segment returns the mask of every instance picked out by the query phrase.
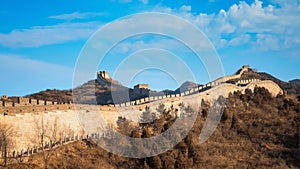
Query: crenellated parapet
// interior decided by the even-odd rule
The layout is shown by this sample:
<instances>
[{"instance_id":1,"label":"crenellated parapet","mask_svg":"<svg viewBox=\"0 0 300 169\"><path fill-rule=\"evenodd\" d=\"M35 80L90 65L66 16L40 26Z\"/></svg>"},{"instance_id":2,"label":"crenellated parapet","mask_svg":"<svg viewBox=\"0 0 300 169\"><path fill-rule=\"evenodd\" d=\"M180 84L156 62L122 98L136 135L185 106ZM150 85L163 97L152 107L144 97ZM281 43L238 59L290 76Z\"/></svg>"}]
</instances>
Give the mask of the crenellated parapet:
<instances>
[{"instance_id":1,"label":"crenellated parapet","mask_svg":"<svg viewBox=\"0 0 300 169\"><path fill-rule=\"evenodd\" d=\"M31 98L17 97L10 97L10 98L3 100L5 99L0 100L0 107L14 107L25 106L42 105L48 105L65 104L71 104L71 102L65 103L67 102L57 102L45 100L39 100Z\"/></svg>"},{"instance_id":2,"label":"crenellated parapet","mask_svg":"<svg viewBox=\"0 0 300 169\"><path fill-rule=\"evenodd\" d=\"M178 98L182 97L199 93L203 92L212 88L215 88L223 84L227 84L223 82L218 82L214 81L198 87L192 88L190 90L183 92L179 94L170 94L159 96L152 96L128 102L112 105L115 107L128 107L138 105L146 104L151 102L155 102L161 100L163 100L169 98ZM231 85L240 86L245 86L253 82L261 82L261 80L259 79L249 79L245 80L240 80L233 84Z\"/></svg>"},{"instance_id":3,"label":"crenellated parapet","mask_svg":"<svg viewBox=\"0 0 300 169\"><path fill-rule=\"evenodd\" d=\"M20 113L29 112L39 112L53 110L64 110L73 109L70 107L73 107L71 103L60 103L51 101L43 100L39 100L28 98L16 97L11 100L1 100L0 103L1 104L0 109L0 114L12 115ZM119 107L129 107L133 106L146 104L151 102L155 102L161 100L173 98L178 98L195 94L203 92L208 90L212 88L215 88L225 83L223 82L214 81L198 87L192 88L190 90L176 94L170 94L158 96L151 96L123 103L104 106L106 105L100 106L100 109L107 109L112 111ZM239 80L232 85L241 86L246 86L251 83L253 83L250 88L252 89L254 84L257 86L264 86L260 84L267 83L258 79L249 79L245 80ZM279 86L275 84L272 88L272 91L282 91ZM270 84L266 88L270 88ZM275 83L273 82L267 82L269 83Z\"/></svg>"},{"instance_id":4,"label":"crenellated parapet","mask_svg":"<svg viewBox=\"0 0 300 169\"><path fill-rule=\"evenodd\" d=\"M36 135L34 125L37 120L44 120L45 124L57 124L58 128L62 130L62 134L56 143L51 142L51 140L47 140L44 149L48 146L59 146L70 142L89 137L106 137L104 128L99 128L99 124L104 123L115 126L119 117L126 117L130 118L134 121L139 119L141 113L148 108L154 111L161 104L165 104L165 107L178 106L186 100L188 105L198 100L210 101L221 95L227 97L231 92L238 91L244 92L248 89L252 90L256 87L265 87L274 96L283 93L282 89L275 83L269 80L251 79L240 79L241 75L245 72L249 71L249 66L245 66L234 75L223 77L209 83L192 88L186 91L175 94L169 94L157 96L151 96L119 104L99 105L95 105L64 103L20 97L11 97L3 96L0 101L0 122L10 124L15 133L14 142L16 146L14 151L8 152L10 157L15 157L19 155L31 155L38 152L40 148L31 141ZM107 72L99 72L97 80L102 83L109 84L114 83ZM141 85L137 87L136 91L140 92L141 87L147 90L147 85ZM83 124L79 120L83 120L87 123ZM89 133L85 133L85 129L89 129ZM101 121L102 117L104 121Z\"/></svg>"},{"instance_id":5,"label":"crenellated parapet","mask_svg":"<svg viewBox=\"0 0 300 169\"><path fill-rule=\"evenodd\" d=\"M72 109L72 105L69 101L69 103L62 102L64 103L53 102L55 101L40 100L29 98L17 97L13 97L13 98L5 100L1 100L0 103L0 114L5 115L13 115L27 113L32 113L49 111L58 110L65 110Z\"/></svg>"},{"instance_id":6,"label":"crenellated parapet","mask_svg":"<svg viewBox=\"0 0 300 169\"><path fill-rule=\"evenodd\" d=\"M135 106L144 105L153 102L157 102L157 101L169 99L171 101L175 98L179 98L200 93L205 92L211 89L215 88L214 90L218 88L222 88L222 84L229 84L244 88L240 88L241 92L247 88L253 90L255 86L267 88L274 96L280 93L283 93L281 88L275 83L271 81L265 81L267 80L262 81L258 79L247 79L245 80L239 80L234 83L227 83L215 81L208 83L204 85L192 88L190 90L182 92L178 94L170 94L158 96L151 96L123 103L117 104L105 105L99 106L101 110L114 111L118 108L123 108ZM59 110L67 110L74 109L72 103L60 103L51 101L43 100L39 100L28 98L17 97L11 100L17 101L15 102L8 100L0 100L0 114L11 115L29 113Z\"/></svg>"},{"instance_id":7,"label":"crenellated parapet","mask_svg":"<svg viewBox=\"0 0 300 169\"><path fill-rule=\"evenodd\" d=\"M222 77L214 81L214 82L219 83L223 83L234 79L238 79L241 78L244 73L249 71L251 70L249 65L246 65L242 66L242 68L238 70L235 74L227 76Z\"/></svg>"},{"instance_id":8,"label":"crenellated parapet","mask_svg":"<svg viewBox=\"0 0 300 169\"><path fill-rule=\"evenodd\" d=\"M270 80L264 80L262 81L252 81L251 83L247 84L246 88L251 90L253 91L255 87L263 87L267 89L271 94L273 96L275 96L279 94L283 94L283 90L279 87L279 85Z\"/></svg>"},{"instance_id":9,"label":"crenellated parapet","mask_svg":"<svg viewBox=\"0 0 300 169\"><path fill-rule=\"evenodd\" d=\"M216 80L200 86L192 88L186 91L182 92L178 94L169 94L158 96L151 96L118 104L100 106L100 109L114 111L117 107L124 108L134 106L142 105L162 100L183 97L207 91L213 88L217 89L218 87L221 88L223 84L233 84L226 86L230 86L234 85L240 87L245 87L239 90L243 90L246 88L252 89L256 86L264 86L270 90L274 95L277 93L282 93L282 91L278 85L273 82L268 82L262 81L258 79L247 79L239 80L244 73L250 71L250 66L245 65L234 74L234 75L222 77ZM70 103L60 103L51 101L43 100L39 100L30 98L16 97L12 97L2 96L0 103L0 114L3 113L7 115L20 113L27 112L32 112L52 110L65 110L70 109L70 106L65 106L65 104L72 104ZM112 79L106 71L99 71L97 74L97 80L99 83L104 85L119 84L118 82ZM135 86L135 91L139 93L143 93L142 89L148 91L148 84L140 84ZM247 85L252 84L249 86Z\"/></svg>"},{"instance_id":10,"label":"crenellated parapet","mask_svg":"<svg viewBox=\"0 0 300 169\"><path fill-rule=\"evenodd\" d=\"M159 96L152 96L120 104L99 106L95 105L76 105L68 103L58 103L50 101L20 98L17 103L5 100L1 100L0 115L0 121L11 125L16 133L14 141L16 143L15 152L9 152L13 157L18 151L19 153L32 154L39 150L32 142L31 140L34 135L34 124L37 119L44 119L46 123L50 124L57 121L59 125L59 128L65 131L72 129L72 133L64 133L64 135L56 145L62 145L62 143L67 142L67 139L76 140L83 135L83 129L89 128L89 131L93 131L96 133L85 133L84 136L103 136L105 129L101 129L96 128L101 122L96 120L99 116L103 117L105 123L114 126L118 118L124 116L138 119L139 115L147 108L152 108L153 110L161 104L169 104L166 106L179 105L183 99L190 101L199 100L203 99L207 101L216 98L212 95L219 94L225 97L230 93L237 91L245 92L246 89L254 90L255 87L264 87L268 89L273 96L282 93L281 89L277 84L272 81L255 79L239 80L235 83L229 83L211 82L201 86L196 87L182 93ZM83 126L78 119L85 120L88 126Z\"/></svg>"},{"instance_id":11,"label":"crenellated parapet","mask_svg":"<svg viewBox=\"0 0 300 169\"><path fill-rule=\"evenodd\" d=\"M116 80L114 80L109 76L108 72L104 71L99 71L97 74L97 80L99 84L104 85L109 85L113 84L117 85L120 83Z\"/></svg>"}]
</instances>

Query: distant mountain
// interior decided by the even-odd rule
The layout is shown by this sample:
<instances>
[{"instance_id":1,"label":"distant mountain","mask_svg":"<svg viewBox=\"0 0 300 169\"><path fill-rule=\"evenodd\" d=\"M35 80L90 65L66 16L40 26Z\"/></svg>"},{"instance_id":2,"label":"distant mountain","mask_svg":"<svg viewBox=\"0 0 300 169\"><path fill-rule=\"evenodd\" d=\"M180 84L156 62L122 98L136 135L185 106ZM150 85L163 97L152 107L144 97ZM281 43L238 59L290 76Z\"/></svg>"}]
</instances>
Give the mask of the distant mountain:
<instances>
[{"instance_id":1,"label":"distant mountain","mask_svg":"<svg viewBox=\"0 0 300 169\"><path fill-rule=\"evenodd\" d=\"M199 84L189 81L184 82L179 88L178 88L173 92L176 93L176 94L184 92L191 89L192 88L194 88L200 86Z\"/></svg>"},{"instance_id":2,"label":"distant mountain","mask_svg":"<svg viewBox=\"0 0 300 169\"><path fill-rule=\"evenodd\" d=\"M167 94L172 94L176 93L172 90L166 89L162 91L161 91L164 95Z\"/></svg>"},{"instance_id":3,"label":"distant mountain","mask_svg":"<svg viewBox=\"0 0 300 169\"><path fill-rule=\"evenodd\" d=\"M300 85L300 79L293 79L295 80L290 80L289 83L294 83Z\"/></svg>"},{"instance_id":4,"label":"distant mountain","mask_svg":"<svg viewBox=\"0 0 300 169\"><path fill-rule=\"evenodd\" d=\"M136 93L130 88L123 86L120 84L102 85L96 80L91 80L76 88L72 90L55 90L57 89L52 90L48 89L44 91L25 96L27 97L36 99L56 101L57 102L73 102L74 100L78 103L87 104L98 104L103 105L108 104L128 102L128 101L135 100L142 98L148 97L150 95ZM175 91L171 90L164 90L160 92L154 91L149 92L151 96L163 95L168 94L177 94L188 90L194 87L200 86L198 84L188 81L184 83ZM74 93L74 98L72 97Z\"/></svg>"},{"instance_id":5,"label":"distant mountain","mask_svg":"<svg viewBox=\"0 0 300 169\"><path fill-rule=\"evenodd\" d=\"M150 96L146 94L135 93L133 89L124 86L119 83L117 84L112 84L114 83L104 85L99 83L97 80L92 80L74 89L73 92L76 103L91 104L98 104L102 105L109 104L115 104L127 102L132 100L136 100L142 98Z\"/></svg>"},{"instance_id":6,"label":"distant mountain","mask_svg":"<svg viewBox=\"0 0 300 169\"><path fill-rule=\"evenodd\" d=\"M192 88L200 86L199 84L193 82L187 81L182 84L179 88L174 91L170 90L164 90L160 92L154 91L149 91L149 94L145 94L135 93L133 89L123 86L119 83L113 83L101 84L96 80L92 80L72 90L50 90L50 89L26 96L31 98L61 102L69 102L74 100L78 103L87 104L98 104L105 105L103 104L121 103L146 97L150 95L153 96L169 94L177 94L191 89ZM246 79L250 79L255 78L263 80L271 80L278 84L283 90L289 94L300 94L300 79L292 80L288 82L284 82L269 74L264 72L256 72L255 69L249 69L249 71L243 73L241 77L242 78L230 80L230 81L234 81ZM240 72L241 70L237 71ZM74 99L73 97L74 93Z\"/></svg>"},{"instance_id":7,"label":"distant mountain","mask_svg":"<svg viewBox=\"0 0 300 169\"><path fill-rule=\"evenodd\" d=\"M122 84L117 84L105 85L101 84L96 80L91 80L84 84L71 90L50 90L50 89L29 95L25 96L31 98L44 100L48 100L60 102L74 102L84 104L98 104L102 105L115 103L116 104L126 102L133 100L136 100L142 98L150 96L145 94L136 93L130 88L120 85ZM151 91L151 95L164 94L159 92Z\"/></svg>"},{"instance_id":8,"label":"distant mountain","mask_svg":"<svg viewBox=\"0 0 300 169\"><path fill-rule=\"evenodd\" d=\"M72 95L72 90L63 90L51 89L47 89L47 90L32 94L25 96L26 97L36 99L43 100L47 100L59 102L63 103L64 102L71 102L73 100Z\"/></svg>"}]
</instances>

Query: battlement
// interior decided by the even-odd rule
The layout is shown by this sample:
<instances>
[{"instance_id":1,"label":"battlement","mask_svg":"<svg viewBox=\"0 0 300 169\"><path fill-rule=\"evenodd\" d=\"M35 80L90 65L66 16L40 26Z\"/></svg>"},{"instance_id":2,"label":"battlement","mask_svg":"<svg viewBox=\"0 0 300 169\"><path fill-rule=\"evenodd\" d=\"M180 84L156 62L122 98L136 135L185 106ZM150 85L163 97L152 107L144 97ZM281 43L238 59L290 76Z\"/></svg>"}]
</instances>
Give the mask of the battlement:
<instances>
[{"instance_id":1,"label":"battlement","mask_svg":"<svg viewBox=\"0 0 300 169\"><path fill-rule=\"evenodd\" d=\"M269 92L276 94L282 93L282 91L278 85L271 81L266 82L259 79L250 79L246 80L239 80L233 84L224 82L216 82L216 81L208 83L202 86L196 87L189 90L181 93L179 94L171 94L159 96L153 96L147 97L132 101L113 105L115 107L128 107L145 104L161 100L166 99L174 100L174 98L178 98L186 96L192 95L206 91L213 88L217 88L223 84L229 84L233 86L241 87L243 87L238 90L244 90L250 87L247 85L254 83L255 83L255 86L268 88L269 86L264 86L264 84L266 84L270 85L270 83L272 83L274 90ZM254 89L253 84L250 89Z\"/></svg>"},{"instance_id":2,"label":"battlement","mask_svg":"<svg viewBox=\"0 0 300 169\"><path fill-rule=\"evenodd\" d=\"M0 107L14 107L25 106L42 105L49 105L66 104L71 104L71 102L67 103L63 102L57 102L45 100L39 100L30 98L18 97L9 97L6 99L1 99L0 102Z\"/></svg>"},{"instance_id":3,"label":"battlement","mask_svg":"<svg viewBox=\"0 0 300 169\"><path fill-rule=\"evenodd\" d=\"M109 85L114 84L118 85L120 83L116 80L113 80L108 73L109 72L103 71L99 71L97 74L97 78L96 80L102 85Z\"/></svg>"},{"instance_id":4,"label":"battlement","mask_svg":"<svg viewBox=\"0 0 300 169\"><path fill-rule=\"evenodd\" d=\"M146 95L150 95L149 94L150 89L149 91L149 85L147 84L138 84L134 86L134 91L133 89L134 93Z\"/></svg>"},{"instance_id":5,"label":"battlement","mask_svg":"<svg viewBox=\"0 0 300 169\"><path fill-rule=\"evenodd\" d=\"M283 92L278 85L271 81L262 81L258 79L249 79L247 80L237 80L234 84L230 83L214 81L198 87L192 88L190 90L177 94L170 94L158 96L151 96L132 101L119 104L108 105L100 106L100 110L105 110L112 111L117 110L114 108L121 107L128 107L142 105L161 100L168 99L171 101L178 98L199 93L204 92L212 88L216 88L223 84L230 84L239 87L245 87L239 90L244 90L245 88L249 88L253 90L255 86L259 86L273 89L269 91L274 95L278 94ZM66 110L73 109L71 103L59 103L51 101L39 100L28 98L17 97L11 100L16 100L17 102L10 101L6 100L0 100L0 114L11 115L20 113L21 114L25 112L39 112L57 110Z\"/></svg>"},{"instance_id":6,"label":"battlement","mask_svg":"<svg viewBox=\"0 0 300 169\"><path fill-rule=\"evenodd\" d=\"M249 65L243 65L245 66L241 66L243 67L237 71L236 74L237 75L241 76L242 74L251 70Z\"/></svg>"},{"instance_id":7,"label":"battlement","mask_svg":"<svg viewBox=\"0 0 300 169\"><path fill-rule=\"evenodd\" d=\"M248 79L239 80L239 78L243 72L248 71L250 68L246 64L238 74L224 77L201 86L194 87L184 92L176 94L172 94L157 96L151 96L132 101L119 104L107 105L75 105L71 103L62 103L44 100L39 100L30 98L16 97L11 97L3 96L0 101L0 121L11 125L15 133L14 141L16 146L14 148L21 153L20 154L24 153L28 155L32 154L38 151L38 148L33 144L31 139L35 136L34 123L39 119L43 119L47 123L51 124L57 120L58 128L62 130L64 135L59 141L59 145L61 145L69 139L72 141L83 137L84 129L89 128L88 133L85 133L85 136L93 137L105 134L105 129L99 129L99 124L103 121L98 121L96 117L103 117L104 122L111 125L115 125L119 117L125 116L133 119L135 118L139 118L141 113L147 109L145 108L150 108L154 110L162 103L168 106L177 106L186 100L188 104L198 100L204 100L209 102L221 95L227 98L229 93L237 91L245 92L246 89L254 90L255 87L266 87L273 96L284 93L282 90L277 84L270 80ZM98 73L98 79L99 79L106 83L111 79L107 72ZM140 84L133 87L136 89L150 90L148 84ZM78 119L82 118L87 122L85 127ZM8 153L14 157L17 153L14 151ZM66 132L72 130L72 134Z\"/></svg>"},{"instance_id":8,"label":"battlement","mask_svg":"<svg viewBox=\"0 0 300 169\"><path fill-rule=\"evenodd\" d=\"M111 79L111 78L108 73L109 72L103 71L99 71L98 73L98 77L100 77L108 81L112 80Z\"/></svg>"},{"instance_id":9,"label":"battlement","mask_svg":"<svg viewBox=\"0 0 300 169\"><path fill-rule=\"evenodd\" d=\"M254 79L238 80L243 73L251 70L249 65L244 65L236 74L229 76L225 76L201 86L196 87L192 88L187 91L177 94L170 94L158 96L151 96L128 102L123 103L104 106L100 106L100 110L114 111L116 107L128 107L141 105L165 99L171 99L178 98L199 93L204 92L212 88L215 88L223 84L230 84L234 85L238 87L244 87L243 89L241 88L238 90L243 90L246 88L254 89L255 86L262 86L266 85L265 88L273 88L269 91L274 95L278 95L276 94L282 93L282 89L278 85L273 82L266 82L259 79ZM10 115L11 114L16 114L26 112L33 112L49 110L64 110L71 109L70 106L59 106L65 104L72 104L70 103L59 103L51 101L43 100L39 100L30 98L16 97L12 97L2 96L0 102L0 114ZM114 83L114 82L106 71L99 71L97 74L97 79L101 84L105 84ZM134 92L141 94L149 95L149 84L138 84L134 86ZM248 86L251 82L252 86Z\"/></svg>"},{"instance_id":10,"label":"battlement","mask_svg":"<svg viewBox=\"0 0 300 169\"><path fill-rule=\"evenodd\" d=\"M71 103L63 103L51 101L43 100L39 100L30 98L16 97L11 97L4 100L0 100L0 114L5 115L11 115L27 113L42 112L56 110L65 110L72 109Z\"/></svg>"},{"instance_id":11,"label":"battlement","mask_svg":"<svg viewBox=\"0 0 300 169\"><path fill-rule=\"evenodd\" d=\"M282 93L281 88L274 82L267 80L262 81L258 79L250 79L246 80L240 80L233 84L231 83L223 83L211 82L202 86L196 87L184 92L177 94L158 96L152 96L120 104L99 106L93 105L83 105L63 104L41 100L35 100L22 98L18 98L18 103L10 102L6 100L1 100L2 105L6 105L0 107L0 121L11 124L16 133L15 141L16 145L15 149L19 151L28 149L33 146L31 141L29 135L34 136L34 131L32 127L36 119L44 117L47 123L54 122L56 118L61 126L69 126L74 131L74 135L70 136L80 135L83 129L78 119L78 115L86 120L89 120L89 126L85 127L94 127L99 125L99 121L95 120L97 116L101 115L104 118L105 122L113 126L114 126L119 116L125 115L133 119L139 117L140 113L150 107L155 110L160 103L168 104L168 106L181 104L184 96L188 102L203 99L209 102L219 94L227 97L230 92L238 91L245 92L246 89L254 90L255 87L264 87L268 89L273 96ZM96 130L102 134L102 130L91 128L96 131ZM20 104L19 107L15 105Z\"/></svg>"},{"instance_id":12,"label":"battlement","mask_svg":"<svg viewBox=\"0 0 300 169\"><path fill-rule=\"evenodd\" d=\"M134 89L143 89L141 88L145 89L149 89L149 85L147 84L138 84L134 86Z\"/></svg>"}]
</instances>

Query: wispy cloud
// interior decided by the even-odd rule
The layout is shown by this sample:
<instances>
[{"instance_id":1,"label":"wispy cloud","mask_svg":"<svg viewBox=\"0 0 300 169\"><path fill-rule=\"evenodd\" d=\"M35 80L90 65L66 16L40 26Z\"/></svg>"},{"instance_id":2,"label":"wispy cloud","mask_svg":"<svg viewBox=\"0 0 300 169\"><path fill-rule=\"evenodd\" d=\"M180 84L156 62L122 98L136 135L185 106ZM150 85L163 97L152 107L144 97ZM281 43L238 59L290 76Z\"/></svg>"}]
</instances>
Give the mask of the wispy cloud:
<instances>
[{"instance_id":1,"label":"wispy cloud","mask_svg":"<svg viewBox=\"0 0 300 169\"><path fill-rule=\"evenodd\" d=\"M0 72L10 72L1 74L0 94L17 95L22 95L29 94L34 92L38 92L40 90L45 90L45 87L50 88L64 88L69 89L72 83L72 78L73 70L72 68L55 64L43 62L26 58L20 56L8 54L0 54ZM5 92L1 90L5 90Z\"/></svg>"},{"instance_id":2,"label":"wispy cloud","mask_svg":"<svg viewBox=\"0 0 300 169\"><path fill-rule=\"evenodd\" d=\"M140 38L134 38L130 40L125 41L118 44L112 51L112 52L124 54L126 53L129 54L142 49L155 48L159 49L163 49L168 50L174 52L191 52L191 50L189 49L180 42L174 39L164 37L156 36L151 38L151 40L144 40L145 37L141 36Z\"/></svg>"},{"instance_id":3,"label":"wispy cloud","mask_svg":"<svg viewBox=\"0 0 300 169\"><path fill-rule=\"evenodd\" d=\"M69 20L84 19L88 19L97 17L101 16L105 16L108 14L100 12L99 13L89 12L79 13L81 12L74 12L72 13L67 14L63 14L52 16L51 16L48 18L55 19L63 20L67 20L71 21Z\"/></svg>"},{"instance_id":4,"label":"wispy cloud","mask_svg":"<svg viewBox=\"0 0 300 169\"><path fill-rule=\"evenodd\" d=\"M271 50L275 51L283 49L297 48L300 44L300 22L298 22L300 15L300 7L296 0L292 0L288 2L281 0L272 0L271 2L278 5L271 5L263 6L261 0L256 0L252 3L247 3L243 1L233 5L227 10L221 10L216 13L191 13L192 7L185 4L179 8L172 8L161 6L156 6L152 11L174 14L184 18L195 24L199 28L203 31L218 49L233 46L240 46L244 44L250 44L255 49L267 51ZM46 45L62 43L84 39L86 39L102 25L102 23L92 22L70 22L55 25L43 26L37 26L26 29L17 29L5 34L0 34L0 46L16 48L35 47ZM64 14L48 17L50 18L64 20L82 20L88 18L96 17L106 15L103 13L96 13L88 12L82 13L78 12L74 12L69 14ZM120 32L126 27L135 27L135 23L133 23L129 20L122 20L118 28ZM169 22L171 29L178 29L176 23ZM127 3L132 2L132 0L120 0L117 2ZM149 0L140 0L140 2L147 4ZM158 23L154 26L158 26L165 23Z\"/></svg>"},{"instance_id":5,"label":"wispy cloud","mask_svg":"<svg viewBox=\"0 0 300 169\"><path fill-rule=\"evenodd\" d=\"M119 2L120 3L129 3L133 1L131 0L110 0L114 2L115 1Z\"/></svg>"},{"instance_id":6,"label":"wispy cloud","mask_svg":"<svg viewBox=\"0 0 300 169\"><path fill-rule=\"evenodd\" d=\"M299 3L299 0L270 0L271 3L282 6L291 5L299 5L300 1Z\"/></svg>"},{"instance_id":7,"label":"wispy cloud","mask_svg":"<svg viewBox=\"0 0 300 169\"><path fill-rule=\"evenodd\" d=\"M138 0L144 4L148 4L148 0Z\"/></svg>"},{"instance_id":8,"label":"wispy cloud","mask_svg":"<svg viewBox=\"0 0 300 169\"><path fill-rule=\"evenodd\" d=\"M231 46L240 46L246 44L251 40L251 36L247 34L245 34L240 36L230 39L232 40L229 40L228 44Z\"/></svg>"},{"instance_id":9,"label":"wispy cloud","mask_svg":"<svg viewBox=\"0 0 300 169\"><path fill-rule=\"evenodd\" d=\"M110 0L114 2L115 1L121 3L130 3L135 1L132 0ZM149 2L149 0L137 0L140 2L144 4L148 4Z\"/></svg>"},{"instance_id":10,"label":"wispy cloud","mask_svg":"<svg viewBox=\"0 0 300 169\"><path fill-rule=\"evenodd\" d=\"M22 29L14 30L7 34L0 34L0 45L2 46L14 48L19 48L38 47L46 45L57 44L73 41L79 40L86 39L96 31L102 23L96 22L79 22L77 23L64 23L55 25L45 26L37 26L26 29Z\"/></svg>"},{"instance_id":11,"label":"wispy cloud","mask_svg":"<svg viewBox=\"0 0 300 169\"><path fill-rule=\"evenodd\" d=\"M186 12L190 12L192 8L193 7L186 5L184 5L180 7L180 10Z\"/></svg>"}]
</instances>

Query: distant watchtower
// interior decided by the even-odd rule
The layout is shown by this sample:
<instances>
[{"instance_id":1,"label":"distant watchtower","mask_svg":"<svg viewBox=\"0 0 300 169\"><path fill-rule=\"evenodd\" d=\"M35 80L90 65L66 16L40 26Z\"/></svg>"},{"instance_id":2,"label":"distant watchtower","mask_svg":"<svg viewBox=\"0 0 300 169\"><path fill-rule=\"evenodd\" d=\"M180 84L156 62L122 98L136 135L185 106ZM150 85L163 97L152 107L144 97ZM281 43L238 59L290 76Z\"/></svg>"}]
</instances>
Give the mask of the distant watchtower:
<instances>
[{"instance_id":1,"label":"distant watchtower","mask_svg":"<svg viewBox=\"0 0 300 169\"><path fill-rule=\"evenodd\" d=\"M117 85L121 84L116 80L114 80L109 76L108 72L104 71L100 71L98 72L97 73L97 81L102 85L110 85L112 84Z\"/></svg>"},{"instance_id":2,"label":"distant watchtower","mask_svg":"<svg viewBox=\"0 0 300 169\"><path fill-rule=\"evenodd\" d=\"M9 99L7 96L8 95L3 95L2 97L1 95L1 100L5 101Z\"/></svg>"},{"instance_id":3,"label":"distant watchtower","mask_svg":"<svg viewBox=\"0 0 300 169\"><path fill-rule=\"evenodd\" d=\"M134 86L134 93L148 95L149 93L149 85L147 84L138 84Z\"/></svg>"},{"instance_id":4,"label":"distant watchtower","mask_svg":"<svg viewBox=\"0 0 300 169\"><path fill-rule=\"evenodd\" d=\"M248 72L251 70L249 65L246 65L242 66L242 68L238 70L235 74L241 76L243 73Z\"/></svg>"},{"instance_id":5,"label":"distant watchtower","mask_svg":"<svg viewBox=\"0 0 300 169\"><path fill-rule=\"evenodd\" d=\"M112 79L109 75L108 72L104 71L99 71L97 74L97 81L102 85L108 85L112 83Z\"/></svg>"},{"instance_id":6,"label":"distant watchtower","mask_svg":"<svg viewBox=\"0 0 300 169\"><path fill-rule=\"evenodd\" d=\"M249 65L246 65L242 66L242 69L249 69L251 67Z\"/></svg>"},{"instance_id":7,"label":"distant watchtower","mask_svg":"<svg viewBox=\"0 0 300 169\"><path fill-rule=\"evenodd\" d=\"M249 65L245 65L243 67L242 65L242 70L241 70L240 74L241 76L244 72L248 72L250 70L250 66Z\"/></svg>"},{"instance_id":8,"label":"distant watchtower","mask_svg":"<svg viewBox=\"0 0 300 169\"><path fill-rule=\"evenodd\" d=\"M103 71L99 71L98 74L98 79L99 77L102 78L106 80L111 80L111 78L108 73L109 72Z\"/></svg>"}]
</instances>

